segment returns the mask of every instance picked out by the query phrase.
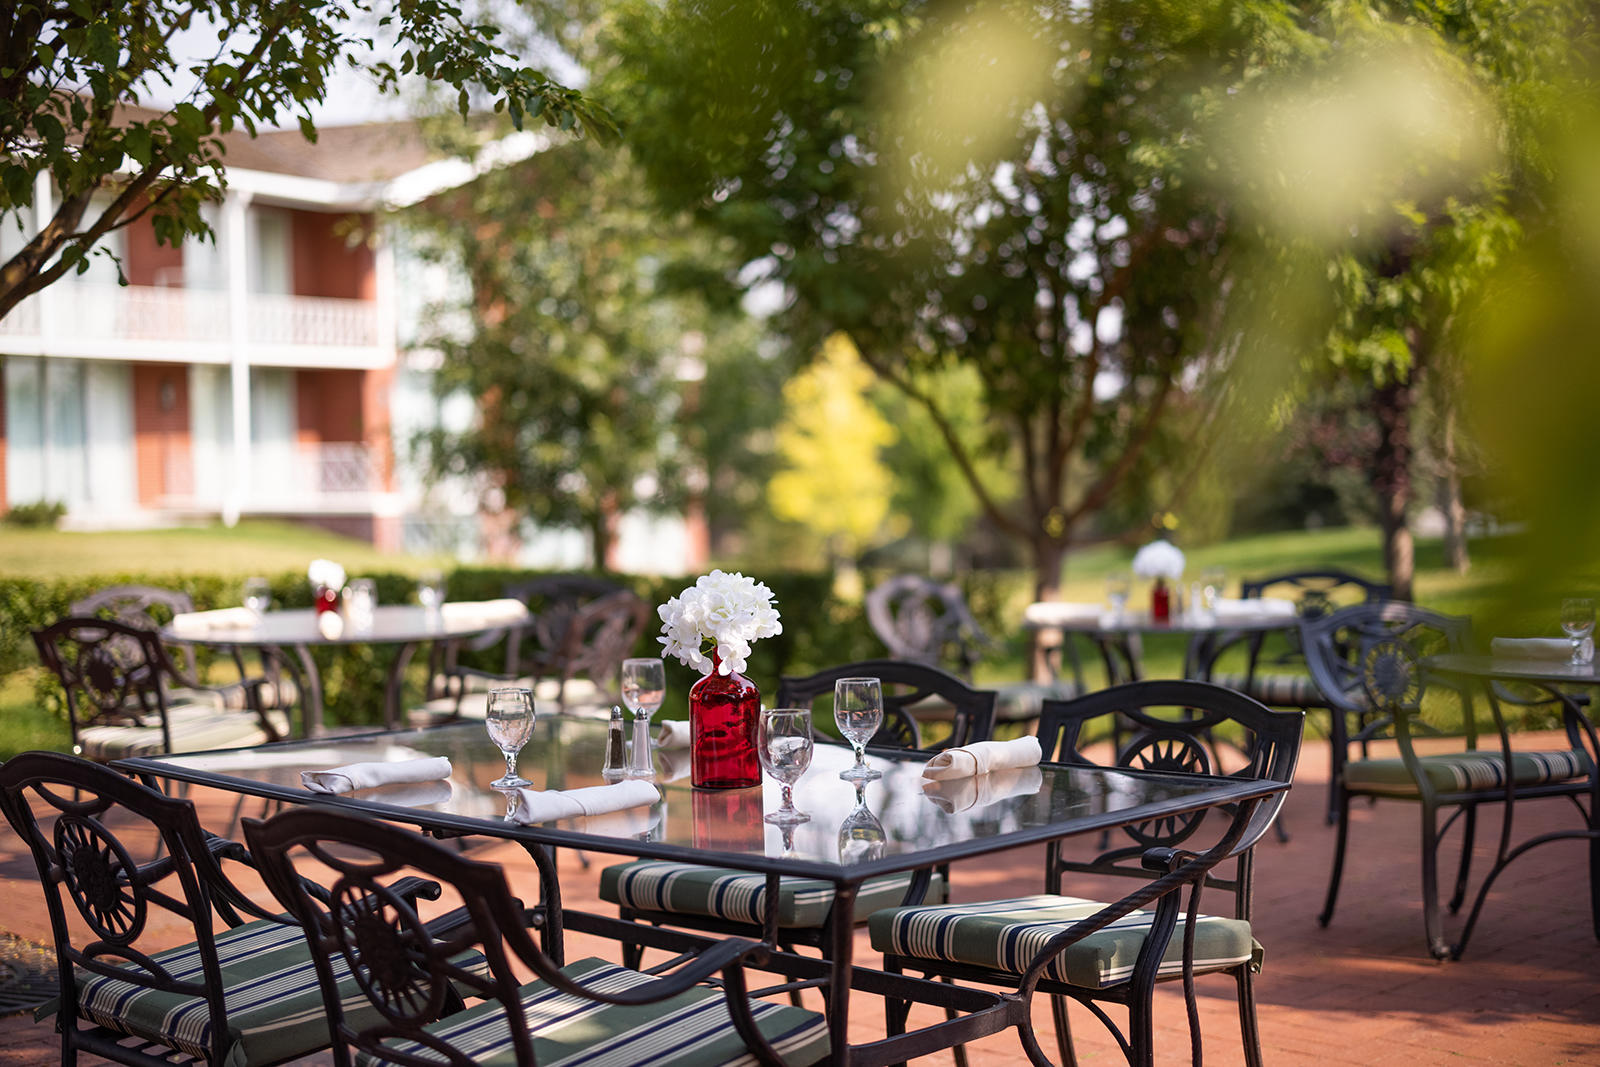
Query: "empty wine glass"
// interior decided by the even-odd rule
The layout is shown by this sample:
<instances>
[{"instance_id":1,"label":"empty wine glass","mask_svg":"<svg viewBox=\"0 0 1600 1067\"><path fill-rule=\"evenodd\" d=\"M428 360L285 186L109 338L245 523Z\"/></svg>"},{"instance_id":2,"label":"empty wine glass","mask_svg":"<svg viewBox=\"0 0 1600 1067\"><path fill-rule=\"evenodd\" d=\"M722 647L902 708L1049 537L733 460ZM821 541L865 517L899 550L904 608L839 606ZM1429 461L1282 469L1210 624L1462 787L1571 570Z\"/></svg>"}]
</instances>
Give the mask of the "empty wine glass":
<instances>
[{"instance_id":1,"label":"empty wine glass","mask_svg":"<svg viewBox=\"0 0 1600 1067\"><path fill-rule=\"evenodd\" d=\"M518 755L531 736L535 718L532 690L522 688L502 688L491 690L487 703L486 728L489 737L499 748L506 762L506 774L490 784L495 788L514 788L532 784L515 772Z\"/></svg>"},{"instance_id":2,"label":"empty wine glass","mask_svg":"<svg viewBox=\"0 0 1600 1067\"><path fill-rule=\"evenodd\" d=\"M882 777L881 772L868 767L864 761L864 745L882 725L884 716L880 680L876 678L841 678L836 681L834 696L834 719L840 732L852 745L855 755L855 764L838 775L842 779L854 782L862 782Z\"/></svg>"},{"instance_id":3,"label":"empty wine glass","mask_svg":"<svg viewBox=\"0 0 1600 1067\"><path fill-rule=\"evenodd\" d=\"M259 618L271 607L272 595L269 581L263 577L250 577L245 580L243 597L245 607Z\"/></svg>"},{"instance_id":4,"label":"empty wine glass","mask_svg":"<svg viewBox=\"0 0 1600 1067\"><path fill-rule=\"evenodd\" d=\"M782 785L782 800L780 809L764 816L764 821L782 826L806 822L811 816L793 807L792 788L811 763L814 749L810 709L762 709L758 723L757 750L760 763L769 775Z\"/></svg>"},{"instance_id":5,"label":"empty wine glass","mask_svg":"<svg viewBox=\"0 0 1600 1067\"><path fill-rule=\"evenodd\" d=\"M664 662L659 658L631 658L624 660L621 669L621 693L623 702L634 715L632 731L632 748L627 768L627 777L648 779L654 776L649 727L650 717L663 704L665 688L665 675Z\"/></svg>"},{"instance_id":6,"label":"empty wine glass","mask_svg":"<svg viewBox=\"0 0 1600 1067\"><path fill-rule=\"evenodd\" d=\"M1568 598L1562 601L1561 624L1572 645L1572 655L1569 662L1573 665L1585 665L1592 660L1592 647L1587 644L1595 625L1595 610L1593 598Z\"/></svg>"},{"instance_id":7,"label":"empty wine glass","mask_svg":"<svg viewBox=\"0 0 1600 1067\"><path fill-rule=\"evenodd\" d=\"M1118 572L1108 575L1105 580L1107 599L1113 618L1120 621L1124 615L1131 587L1131 579L1127 573Z\"/></svg>"},{"instance_id":8,"label":"empty wine glass","mask_svg":"<svg viewBox=\"0 0 1600 1067\"><path fill-rule=\"evenodd\" d=\"M445 578L439 569L426 569L419 576L416 589L418 601L428 613L438 612L445 601Z\"/></svg>"},{"instance_id":9,"label":"empty wine glass","mask_svg":"<svg viewBox=\"0 0 1600 1067\"><path fill-rule=\"evenodd\" d=\"M867 806L865 795L865 782L856 784L856 805L848 814L842 823L838 835L838 846L840 863L847 865L871 861L880 858L884 853L886 841L886 832L881 822Z\"/></svg>"}]
</instances>

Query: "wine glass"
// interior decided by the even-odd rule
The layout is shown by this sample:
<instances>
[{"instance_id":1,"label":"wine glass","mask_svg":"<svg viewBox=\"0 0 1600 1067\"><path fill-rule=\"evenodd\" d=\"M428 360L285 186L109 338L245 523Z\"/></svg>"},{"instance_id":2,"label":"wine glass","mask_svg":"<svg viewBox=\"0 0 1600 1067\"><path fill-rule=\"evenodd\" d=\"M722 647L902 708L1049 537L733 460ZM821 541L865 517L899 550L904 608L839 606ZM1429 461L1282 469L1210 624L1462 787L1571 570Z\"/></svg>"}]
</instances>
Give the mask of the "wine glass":
<instances>
[{"instance_id":1,"label":"wine glass","mask_svg":"<svg viewBox=\"0 0 1600 1067\"><path fill-rule=\"evenodd\" d=\"M1561 616L1561 625L1572 644L1572 655L1569 662L1573 665L1586 665L1591 659L1586 654L1586 645L1595 625L1595 613L1594 600L1590 598L1568 598L1562 601Z\"/></svg>"},{"instance_id":2,"label":"wine glass","mask_svg":"<svg viewBox=\"0 0 1600 1067\"><path fill-rule=\"evenodd\" d=\"M1121 621L1124 615L1131 587L1131 579L1127 573L1119 572L1108 575L1105 580L1107 599L1114 619Z\"/></svg>"},{"instance_id":3,"label":"wine glass","mask_svg":"<svg viewBox=\"0 0 1600 1067\"><path fill-rule=\"evenodd\" d=\"M627 769L627 778L651 779L654 775L649 730L649 719L663 703L665 690L664 662L659 658L630 658L623 661L621 669L621 693L623 702L634 715L632 734L632 748Z\"/></svg>"},{"instance_id":4,"label":"wine glass","mask_svg":"<svg viewBox=\"0 0 1600 1067\"><path fill-rule=\"evenodd\" d=\"M814 749L810 709L762 709L758 722L757 749L760 763L769 775L780 783L782 788L782 802L779 810L764 816L766 822L784 826L809 821L811 815L797 810L793 805L792 788L811 763Z\"/></svg>"},{"instance_id":5,"label":"wine glass","mask_svg":"<svg viewBox=\"0 0 1600 1067\"><path fill-rule=\"evenodd\" d=\"M532 690L522 688L502 688L491 690L487 703L486 728L489 737L499 748L506 762L506 772L503 777L491 783L491 787L506 789L532 784L515 772L518 755L531 736L535 718Z\"/></svg>"},{"instance_id":6,"label":"wine glass","mask_svg":"<svg viewBox=\"0 0 1600 1067\"><path fill-rule=\"evenodd\" d=\"M272 599L271 588L268 579L261 577L252 577L245 579L243 597L245 607L259 618L270 608Z\"/></svg>"},{"instance_id":7,"label":"wine glass","mask_svg":"<svg viewBox=\"0 0 1600 1067\"><path fill-rule=\"evenodd\" d=\"M881 772L868 767L864 761L864 745L882 725L884 717L880 680L876 678L841 678L836 681L834 696L834 718L839 731L852 745L855 755L855 764L838 775L841 779L854 782L863 782L881 777Z\"/></svg>"},{"instance_id":8,"label":"wine glass","mask_svg":"<svg viewBox=\"0 0 1600 1067\"><path fill-rule=\"evenodd\" d=\"M885 850L886 832L881 822L867 806L865 795L865 782L856 784L856 805L847 815L840 827L838 835L838 847L841 864L848 865L871 861L880 858Z\"/></svg>"},{"instance_id":9,"label":"wine glass","mask_svg":"<svg viewBox=\"0 0 1600 1067\"><path fill-rule=\"evenodd\" d=\"M445 578L439 569L426 569L419 576L416 589L418 601L428 613L438 612L445 601Z\"/></svg>"}]
</instances>

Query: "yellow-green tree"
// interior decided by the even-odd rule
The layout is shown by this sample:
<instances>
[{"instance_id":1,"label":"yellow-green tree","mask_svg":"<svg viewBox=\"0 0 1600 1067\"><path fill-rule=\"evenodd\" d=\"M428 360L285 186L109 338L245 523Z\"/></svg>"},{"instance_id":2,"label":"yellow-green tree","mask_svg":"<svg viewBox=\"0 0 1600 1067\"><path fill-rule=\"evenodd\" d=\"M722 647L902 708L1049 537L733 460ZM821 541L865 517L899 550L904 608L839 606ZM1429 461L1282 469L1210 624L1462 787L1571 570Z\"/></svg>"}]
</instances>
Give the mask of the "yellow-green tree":
<instances>
[{"instance_id":1,"label":"yellow-green tree","mask_svg":"<svg viewBox=\"0 0 1600 1067\"><path fill-rule=\"evenodd\" d=\"M894 442L896 434L868 397L876 379L846 335L829 336L818 359L787 383L784 389L785 417L776 432L777 453L784 467L768 484L769 503L776 517L805 526L826 544L828 553L835 559L853 560L885 530L892 490L892 478L881 457L882 450Z\"/></svg>"}]
</instances>

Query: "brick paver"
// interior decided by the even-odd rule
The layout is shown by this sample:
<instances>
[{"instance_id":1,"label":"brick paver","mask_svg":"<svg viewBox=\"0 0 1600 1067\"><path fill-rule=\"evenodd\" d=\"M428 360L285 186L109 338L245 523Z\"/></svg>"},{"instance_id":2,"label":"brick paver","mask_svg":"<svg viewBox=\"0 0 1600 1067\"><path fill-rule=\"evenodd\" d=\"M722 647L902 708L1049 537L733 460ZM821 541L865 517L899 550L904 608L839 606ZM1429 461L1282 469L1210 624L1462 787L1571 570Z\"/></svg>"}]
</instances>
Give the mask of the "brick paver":
<instances>
[{"instance_id":1,"label":"brick paver","mask_svg":"<svg viewBox=\"0 0 1600 1067\"><path fill-rule=\"evenodd\" d=\"M1321 819L1327 763L1326 746L1309 742L1285 813L1292 840L1284 844L1269 836L1257 853L1256 928L1268 955L1257 985L1260 1022L1268 1064L1417 1066L1425 1064L1600 1065L1600 947L1590 926L1586 846L1580 842L1551 843L1524 856L1498 883L1464 961L1437 963L1424 950L1419 896L1418 817L1414 806L1392 802L1354 808L1350 854L1338 912L1326 931L1315 923L1325 889L1334 833ZM8 902L0 927L23 936L47 940L48 926L32 867L12 833L0 834L0 898ZM954 896L964 901L1038 891L1042 849L1024 849L954 868ZM1232 981L1215 976L1198 980L1205 1060L1218 1065L1241 1063ZM51 1027L17 1016L0 1021L0 1065L40 1065L59 1058ZM1168 986L1157 993L1158 1064L1189 1062L1189 1039L1179 992ZM1102 1027L1081 1008L1072 1009L1079 1059L1087 1066L1122 1062ZM600 908L593 890L604 856L583 870L575 853L563 852L559 859L564 892L572 906ZM1517 809L1518 836L1577 824L1571 805L1546 802ZM502 860L526 899L537 893L530 864L516 847L496 844L474 850L475 855ZM974 1067L1024 1062L1014 1033L993 1036L969 1049ZM863 996L853 1008L853 1034L863 1041L882 1034L879 1006ZM1486 871L1499 828L1498 812L1486 811L1480 826L1475 870ZM199 796L213 828L222 829L230 804ZM1034 1011L1042 1045L1054 1052L1048 1008L1041 1002ZM569 955L605 954L610 946L574 936ZM858 962L874 960L863 931L857 939ZM1452 841L1441 869L1453 872L1457 843ZM918 1008L911 1021L940 1019L938 1013ZM162 931L172 939L181 936L175 923ZM918 1062L948 1064L943 1054ZM1528 738L1529 748L1554 740Z\"/></svg>"}]
</instances>

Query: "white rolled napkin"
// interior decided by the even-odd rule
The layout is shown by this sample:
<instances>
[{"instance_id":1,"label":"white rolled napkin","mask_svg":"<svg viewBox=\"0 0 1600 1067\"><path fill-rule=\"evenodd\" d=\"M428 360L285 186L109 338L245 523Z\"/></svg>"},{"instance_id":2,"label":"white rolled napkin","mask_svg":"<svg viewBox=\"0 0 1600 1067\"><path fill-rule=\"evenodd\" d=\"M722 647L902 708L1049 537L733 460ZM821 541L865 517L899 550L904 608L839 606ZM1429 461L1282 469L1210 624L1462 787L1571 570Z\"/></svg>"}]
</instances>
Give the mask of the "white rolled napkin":
<instances>
[{"instance_id":1,"label":"white rolled napkin","mask_svg":"<svg viewBox=\"0 0 1600 1067\"><path fill-rule=\"evenodd\" d=\"M424 782L400 783L361 790L359 798L402 807L425 807L449 802L453 795L453 788L448 780L432 780Z\"/></svg>"},{"instance_id":2,"label":"white rolled napkin","mask_svg":"<svg viewBox=\"0 0 1600 1067\"><path fill-rule=\"evenodd\" d=\"M171 625L174 632L184 637L203 637L216 632L254 629L260 619L255 613L244 607L232 607L200 612L181 613L174 616Z\"/></svg>"},{"instance_id":3,"label":"white rolled napkin","mask_svg":"<svg viewBox=\"0 0 1600 1067\"><path fill-rule=\"evenodd\" d=\"M447 625L470 626L495 626L510 625L526 621L530 615L523 601L512 598L503 598L488 601L474 602L448 602L440 606L440 617Z\"/></svg>"},{"instance_id":4,"label":"white rolled napkin","mask_svg":"<svg viewBox=\"0 0 1600 1067\"><path fill-rule=\"evenodd\" d=\"M937 754L924 766L923 777L930 780L940 781L1038 765L1043 755L1037 737L1027 736L1008 741L986 741L946 750Z\"/></svg>"},{"instance_id":5,"label":"white rolled napkin","mask_svg":"<svg viewBox=\"0 0 1600 1067\"><path fill-rule=\"evenodd\" d=\"M1043 780L1041 769L1037 765L998 771L992 773L954 779L923 782L923 792L933 803L947 813L953 813L989 805L1015 796L1032 795L1038 792Z\"/></svg>"},{"instance_id":6,"label":"white rolled napkin","mask_svg":"<svg viewBox=\"0 0 1600 1067\"><path fill-rule=\"evenodd\" d=\"M1215 612L1218 622L1251 622L1281 619L1286 620L1296 618L1298 610L1294 602L1283 598L1220 598L1216 601Z\"/></svg>"},{"instance_id":7,"label":"white rolled napkin","mask_svg":"<svg viewBox=\"0 0 1600 1067\"><path fill-rule=\"evenodd\" d=\"M357 763L319 771L301 771L302 786L313 792L328 794L339 794L386 785L435 781L449 778L453 770L448 757L426 757L407 760Z\"/></svg>"},{"instance_id":8,"label":"white rolled napkin","mask_svg":"<svg viewBox=\"0 0 1600 1067\"><path fill-rule=\"evenodd\" d=\"M1491 654L1508 658L1548 661L1570 661L1573 652L1571 640L1563 638L1529 638L1521 639L1496 637L1491 642Z\"/></svg>"},{"instance_id":9,"label":"white rolled napkin","mask_svg":"<svg viewBox=\"0 0 1600 1067\"><path fill-rule=\"evenodd\" d=\"M679 749L691 747L692 740L690 723L688 721L664 720L657 724L658 728L654 741L657 748L666 749Z\"/></svg>"},{"instance_id":10,"label":"white rolled napkin","mask_svg":"<svg viewBox=\"0 0 1600 1067\"><path fill-rule=\"evenodd\" d=\"M1098 622L1106 610L1101 604L1065 602L1033 602L1026 607L1023 614L1024 622L1036 626L1056 626Z\"/></svg>"},{"instance_id":11,"label":"white rolled napkin","mask_svg":"<svg viewBox=\"0 0 1600 1067\"><path fill-rule=\"evenodd\" d=\"M629 779L609 785L562 791L558 790L540 791L524 787L514 791L514 802L508 815L511 820L526 824L541 823L557 819L605 814L656 803L660 798L660 793L652 782L640 779Z\"/></svg>"}]
</instances>

